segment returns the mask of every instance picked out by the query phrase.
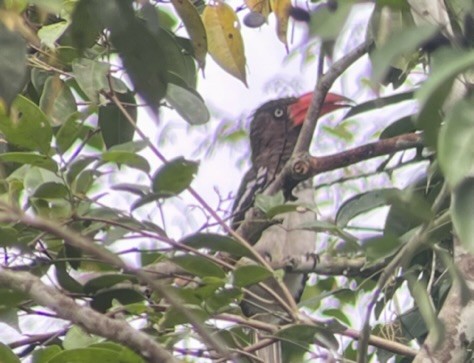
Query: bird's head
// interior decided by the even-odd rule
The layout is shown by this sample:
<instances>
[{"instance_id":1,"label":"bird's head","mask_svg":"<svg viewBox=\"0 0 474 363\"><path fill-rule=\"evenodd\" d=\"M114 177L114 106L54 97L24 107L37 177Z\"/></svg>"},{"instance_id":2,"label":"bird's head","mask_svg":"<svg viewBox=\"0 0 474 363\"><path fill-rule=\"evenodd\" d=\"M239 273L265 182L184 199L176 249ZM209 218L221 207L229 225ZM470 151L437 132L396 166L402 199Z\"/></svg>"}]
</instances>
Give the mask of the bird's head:
<instances>
[{"instance_id":1,"label":"bird's head","mask_svg":"<svg viewBox=\"0 0 474 363\"><path fill-rule=\"evenodd\" d=\"M250 127L250 138L252 154L252 161L256 164L260 164L266 162L270 153L279 160L286 161L291 154L297 139L312 99L313 93L307 93L299 97L293 97L283 98L267 102L258 108L254 114ZM320 116L338 109L351 106L354 103L349 99L343 96L333 93L328 93L320 113Z\"/></svg>"}]
</instances>

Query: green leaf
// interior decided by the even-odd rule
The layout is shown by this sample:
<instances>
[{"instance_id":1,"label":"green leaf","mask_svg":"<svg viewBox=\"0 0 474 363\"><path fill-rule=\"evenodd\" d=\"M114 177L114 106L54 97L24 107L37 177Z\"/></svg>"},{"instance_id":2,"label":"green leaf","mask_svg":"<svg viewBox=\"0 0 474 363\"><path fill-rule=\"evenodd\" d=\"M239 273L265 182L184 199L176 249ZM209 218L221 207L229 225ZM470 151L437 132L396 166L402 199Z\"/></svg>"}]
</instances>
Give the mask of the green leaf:
<instances>
[{"instance_id":1,"label":"green leaf","mask_svg":"<svg viewBox=\"0 0 474 363\"><path fill-rule=\"evenodd\" d=\"M465 179L456 187L452 193L452 198L451 211L454 228L461 242L465 248L471 252L474 252L474 225L473 221L474 215L474 177L470 177Z\"/></svg>"},{"instance_id":2,"label":"green leaf","mask_svg":"<svg viewBox=\"0 0 474 363\"><path fill-rule=\"evenodd\" d=\"M94 309L98 311L103 313L112 307L113 300L117 300L120 304L124 305L131 304L143 301L146 298L134 288L111 288L106 290L102 290L96 293L92 299L90 306Z\"/></svg>"},{"instance_id":3,"label":"green leaf","mask_svg":"<svg viewBox=\"0 0 474 363\"><path fill-rule=\"evenodd\" d=\"M33 153L25 152L12 152L0 154L0 162L11 162L21 164L27 164L35 166L49 170L53 172L57 171L58 167L55 161L50 158L49 157Z\"/></svg>"},{"instance_id":4,"label":"green leaf","mask_svg":"<svg viewBox=\"0 0 474 363\"><path fill-rule=\"evenodd\" d=\"M136 282L136 278L132 275L124 274L105 274L107 275L100 276L92 279L88 281L84 284L84 293L89 294L93 294L99 291L99 290L109 288L119 283L126 281L131 281Z\"/></svg>"},{"instance_id":5,"label":"green leaf","mask_svg":"<svg viewBox=\"0 0 474 363\"><path fill-rule=\"evenodd\" d=\"M349 319L344 312L340 309L325 309L324 311L323 309L323 314L327 316L333 317L343 322L347 326L351 326L351 323Z\"/></svg>"},{"instance_id":6,"label":"green leaf","mask_svg":"<svg viewBox=\"0 0 474 363\"><path fill-rule=\"evenodd\" d=\"M55 182L46 182L46 183L39 185L36 189L32 195L33 197L45 199L56 198L66 198L69 194L69 190L64 184Z\"/></svg>"},{"instance_id":7,"label":"green leaf","mask_svg":"<svg viewBox=\"0 0 474 363\"><path fill-rule=\"evenodd\" d=\"M397 120L384 129L380 135L380 139L385 139L409 133L415 132L416 128L413 122L413 115L409 115Z\"/></svg>"},{"instance_id":8,"label":"green leaf","mask_svg":"<svg viewBox=\"0 0 474 363\"><path fill-rule=\"evenodd\" d=\"M51 358L62 351L62 350L59 346L55 345L50 345L44 348L37 348L33 351L32 356L32 363L48 363Z\"/></svg>"},{"instance_id":9,"label":"green leaf","mask_svg":"<svg viewBox=\"0 0 474 363\"><path fill-rule=\"evenodd\" d=\"M445 123L440 130L438 146L438 158L440 166L446 179L453 189L468 176L474 176L474 165L472 161L474 157L474 107L470 101L462 100L455 105L447 115Z\"/></svg>"},{"instance_id":10,"label":"green leaf","mask_svg":"<svg viewBox=\"0 0 474 363\"><path fill-rule=\"evenodd\" d=\"M88 167L91 163L96 162L98 158L95 156L89 156L87 157L83 157L79 158L72 163L69 168L67 175L67 179L68 183L72 183L82 171Z\"/></svg>"},{"instance_id":11,"label":"green leaf","mask_svg":"<svg viewBox=\"0 0 474 363\"><path fill-rule=\"evenodd\" d=\"M210 118L210 114L203 100L194 92L189 89L184 88L172 83L169 83L166 95L166 99L170 104L183 118L187 122L192 125L200 125L208 122Z\"/></svg>"},{"instance_id":12,"label":"green leaf","mask_svg":"<svg viewBox=\"0 0 474 363\"><path fill-rule=\"evenodd\" d=\"M0 227L0 246L6 247L9 246L13 246L17 244L18 243L18 239L19 231L11 227L5 227L7 226L3 227ZM3 295L0 295L2 298L3 300Z\"/></svg>"},{"instance_id":13,"label":"green leaf","mask_svg":"<svg viewBox=\"0 0 474 363\"><path fill-rule=\"evenodd\" d=\"M4 134L7 141L18 146L31 150L39 151L44 154L48 154L52 138L52 131L48 119L45 114L41 111L39 107L30 100L22 96L18 96L12 104L16 113L10 117L3 115L0 116L0 131Z\"/></svg>"},{"instance_id":14,"label":"green leaf","mask_svg":"<svg viewBox=\"0 0 474 363\"><path fill-rule=\"evenodd\" d=\"M55 275L58 282L61 287L65 290L69 292L76 293L83 293L83 286L75 279L69 274L67 264L64 260L67 258L64 247L58 255L58 259L61 260L54 263L55 267Z\"/></svg>"},{"instance_id":15,"label":"green leaf","mask_svg":"<svg viewBox=\"0 0 474 363\"><path fill-rule=\"evenodd\" d=\"M338 226L332 223L327 221L322 221L317 220L309 222L302 223L295 228L317 232L325 232L331 234L340 238L347 243L346 249L348 248L354 251L360 250L359 242L358 238L346 232Z\"/></svg>"},{"instance_id":16,"label":"green leaf","mask_svg":"<svg viewBox=\"0 0 474 363\"><path fill-rule=\"evenodd\" d=\"M416 95L420 102L421 108L416 121L416 125L425 132L424 137L426 143L431 146L435 146L438 139L438 131L442 120L441 115L441 108L450 92L455 78L461 73L468 70L474 63L474 51L462 51L451 48L447 49L442 48L432 55L433 63L430 75L417 92Z\"/></svg>"},{"instance_id":17,"label":"green leaf","mask_svg":"<svg viewBox=\"0 0 474 363\"><path fill-rule=\"evenodd\" d=\"M47 363L81 363L90 362L113 363L117 362L118 353L110 350L98 348L83 348L68 350L63 351L52 357Z\"/></svg>"},{"instance_id":18,"label":"green leaf","mask_svg":"<svg viewBox=\"0 0 474 363\"><path fill-rule=\"evenodd\" d=\"M6 345L2 343L0 343L0 352L1 362L4 363L21 363L20 359L19 359L13 351Z\"/></svg>"},{"instance_id":19,"label":"green leaf","mask_svg":"<svg viewBox=\"0 0 474 363\"><path fill-rule=\"evenodd\" d=\"M390 256L394 254L401 246L401 241L397 238L390 235L388 235L381 237L376 237L364 240L362 243L362 248L365 250L367 259L370 261L374 261L382 259Z\"/></svg>"},{"instance_id":20,"label":"green leaf","mask_svg":"<svg viewBox=\"0 0 474 363\"><path fill-rule=\"evenodd\" d=\"M188 187L189 187L198 170L199 163L197 162L187 160L182 157L179 157L170 161L158 169L153 178L153 192L165 195L171 196L179 194Z\"/></svg>"},{"instance_id":21,"label":"green leaf","mask_svg":"<svg viewBox=\"0 0 474 363\"><path fill-rule=\"evenodd\" d=\"M147 186L129 183L121 183L119 184L113 185L112 188L114 190L124 191L140 196L144 196L150 193L150 188Z\"/></svg>"},{"instance_id":22,"label":"green leaf","mask_svg":"<svg viewBox=\"0 0 474 363\"><path fill-rule=\"evenodd\" d=\"M44 85L40 100L40 107L43 111L51 120L52 126L58 126L64 124L72 114L77 111L76 101L70 89L58 76L54 76L47 79Z\"/></svg>"},{"instance_id":23,"label":"green leaf","mask_svg":"<svg viewBox=\"0 0 474 363\"><path fill-rule=\"evenodd\" d=\"M90 101L98 103L99 92L103 90L109 91L109 84L107 78L110 68L110 64L94 60L83 58L77 58L72 63L72 68L75 79L81 88L81 89Z\"/></svg>"},{"instance_id":24,"label":"green leaf","mask_svg":"<svg viewBox=\"0 0 474 363\"><path fill-rule=\"evenodd\" d=\"M107 11L104 11L104 2L100 0L91 0L86 3L89 5L88 12L93 15L99 24L104 28L108 28L112 42L118 51L124 66L136 90L152 108L154 112L158 107L162 98L165 96L167 84L167 55L161 47L157 39L142 21L135 16L131 1L111 0L107 2Z\"/></svg>"},{"instance_id":25,"label":"green leaf","mask_svg":"<svg viewBox=\"0 0 474 363\"><path fill-rule=\"evenodd\" d=\"M238 267L234 272L234 284L238 287L244 287L255 284L261 282L270 277L272 277L272 273L264 267L257 265L247 265Z\"/></svg>"},{"instance_id":26,"label":"green leaf","mask_svg":"<svg viewBox=\"0 0 474 363\"><path fill-rule=\"evenodd\" d=\"M107 162L112 162L118 165L126 165L133 168L140 170L146 173L150 172L150 167L147 160L143 157L135 153L123 151L115 151L107 151L102 154L102 161Z\"/></svg>"},{"instance_id":27,"label":"green leaf","mask_svg":"<svg viewBox=\"0 0 474 363\"><path fill-rule=\"evenodd\" d=\"M60 38L69 26L69 23L65 21L60 21L52 24L44 25L39 29L37 34L43 44L52 49L56 49L58 39Z\"/></svg>"},{"instance_id":28,"label":"green leaf","mask_svg":"<svg viewBox=\"0 0 474 363\"><path fill-rule=\"evenodd\" d=\"M27 50L25 41L19 34L9 30L0 22L0 42L2 49L2 55L0 58L0 109L5 107L8 108L25 84L27 71Z\"/></svg>"},{"instance_id":29,"label":"green leaf","mask_svg":"<svg viewBox=\"0 0 474 363\"><path fill-rule=\"evenodd\" d=\"M228 236L210 233L198 233L186 237L180 241L180 243L196 249L204 248L208 249L212 252L224 252L236 257L241 257L245 256L249 257L252 256L251 252L246 248L234 239Z\"/></svg>"},{"instance_id":30,"label":"green leaf","mask_svg":"<svg viewBox=\"0 0 474 363\"><path fill-rule=\"evenodd\" d=\"M172 257L171 261L194 275L202 277L215 277L221 279L225 278L225 273L223 269L218 265L205 257L192 255L181 255L181 256Z\"/></svg>"},{"instance_id":31,"label":"green leaf","mask_svg":"<svg viewBox=\"0 0 474 363\"><path fill-rule=\"evenodd\" d=\"M118 107L114 104L107 104L109 105L99 107L98 122L107 150L116 145L117 145L132 141L135 129ZM137 117L136 101L134 95L130 92L123 94L118 94L119 100L124 103L123 106L128 113L136 123Z\"/></svg>"},{"instance_id":32,"label":"green leaf","mask_svg":"<svg viewBox=\"0 0 474 363\"><path fill-rule=\"evenodd\" d=\"M90 347L107 349L119 353L117 359L118 363L145 363L144 359L134 352L128 348L122 345L106 341L108 342L103 342L91 345Z\"/></svg>"},{"instance_id":33,"label":"green leaf","mask_svg":"<svg viewBox=\"0 0 474 363\"><path fill-rule=\"evenodd\" d=\"M279 215L296 211L299 209L303 208L304 209L305 207L299 204L291 203L286 203L288 204L284 204L271 207L266 213L267 219L271 219Z\"/></svg>"},{"instance_id":34,"label":"green leaf","mask_svg":"<svg viewBox=\"0 0 474 363\"><path fill-rule=\"evenodd\" d=\"M71 17L71 33L73 44L75 44L81 54L88 48L93 46L99 35L102 28L92 12L87 0L77 2L73 13Z\"/></svg>"},{"instance_id":35,"label":"green leaf","mask_svg":"<svg viewBox=\"0 0 474 363\"><path fill-rule=\"evenodd\" d=\"M63 348L66 350L76 349L80 348L84 348L98 342L102 338L92 336L84 331L84 330L77 326L72 326L68 331L65 336L63 342Z\"/></svg>"},{"instance_id":36,"label":"green leaf","mask_svg":"<svg viewBox=\"0 0 474 363\"><path fill-rule=\"evenodd\" d=\"M349 112L343 118L347 119L359 114L380 109L380 108L396 104L405 101L410 100L414 100L414 91L408 91L384 97L376 98L375 99L358 104L350 108Z\"/></svg>"},{"instance_id":37,"label":"green leaf","mask_svg":"<svg viewBox=\"0 0 474 363\"><path fill-rule=\"evenodd\" d=\"M176 325L180 325L188 323L188 319L183 315L181 311L173 307L167 309L165 314L164 314L163 318L160 322L160 329L166 329L175 327ZM204 321L209 317L209 313L208 313L201 308L197 306L193 305L185 305L185 307L189 312L193 314L194 318L204 324Z\"/></svg>"},{"instance_id":38,"label":"green leaf","mask_svg":"<svg viewBox=\"0 0 474 363\"><path fill-rule=\"evenodd\" d=\"M16 307L28 299L28 295L25 294L12 289L6 288L0 288L0 296L2 297L0 301L0 309L4 309L12 307Z\"/></svg>"},{"instance_id":39,"label":"green leaf","mask_svg":"<svg viewBox=\"0 0 474 363\"><path fill-rule=\"evenodd\" d=\"M345 23L352 8L352 4L345 2L339 2L336 10L331 9L327 6L321 6L316 11L311 14L310 25L310 34L318 37L325 41L335 40L339 35Z\"/></svg>"},{"instance_id":40,"label":"green leaf","mask_svg":"<svg viewBox=\"0 0 474 363\"><path fill-rule=\"evenodd\" d=\"M428 294L426 285L417 279L413 274L409 274L407 277L408 286L417 306L430 333L430 339L432 339L433 349L437 349L439 345L445 338L445 332L444 323L438 318L437 313L433 308L432 301Z\"/></svg>"},{"instance_id":41,"label":"green leaf","mask_svg":"<svg viewBox=\"0 0 474 363\"><path fill-rule=\"evenodd\" d=\"M336 224L340 227L345 227L353 219L359 215L373 210L380 207L388 205L388 199L394 195L398 190L395 188L388 188L375 190L353 196L342 204L339 209L336 216Z\"/></svg>"},{"instance_id":42,"label":"green leaf","mask_svg":"<svg viewBox=\"0 0 474 363\"><path fill-rule=\"evenodd\" d=\"M265 213L266 215L272 208L277 207L282 205L285 203L285 199L282 191L279 191L279 192L273 195L266 195L260 194L256 195L255 200L255 206Z\"/></svg>"},{"instance_id":43,"label":"green leaf","mask_svg":"<svg viewBox=\"0 0 474 363\"><path fill-rule=\"evenodd\" d=\"M413 27L415 26L408 27L408 26L399 31L394 33L384 44L376 49L371 56L373 67L372 78L373 82L378 83L383 80L390 66L396 62L402 57L417 52L420 47L425 41L429 39L439 31L438 26L432 25L423 25L425 26Z\"/></svg>"},{"instance_id":44,"label":"green leaf","mask_svg":"<svg viewBox=\"0 0 474 363\"><path fill-rule=\"evenodd\" d=\"M78 141L80 136L83 135L86 130L84 126L73 117L71 117L63 123L56 134L56 144L58 148L61 153L65 153L76 141Z\"/></svg>"},{"instance_id":45,"label":"green leaf","mask_svg":"<svg viewBox=\"0 0 474 363\"><path fill-rule=\"evenodd\" d=\"M282 340L283 362L301 362L304 354L309 350L309 346L313 344L315 340L321 345L332 351L336 351L339 346L337 340L330 331L314 325L299 324L288 326L278 331L275 335Z\"/></svg>"},{"instance_id":46,"label":"green leaf","mask_svg":"<svg viewBox=\"0 0 474 363\"><path fill-rule=\"evenodd\" d=\"M191 55L193 52L192 46L189 39L179 37L168 31L166 29L160 28L159 33L155 35L162 50L166 53L167 58L167 76L169 77L169 81L177 77L184 82L183 87L186 88L195 89L196 87L197 72L194 60Z\"/></svg>"}]
</instances>

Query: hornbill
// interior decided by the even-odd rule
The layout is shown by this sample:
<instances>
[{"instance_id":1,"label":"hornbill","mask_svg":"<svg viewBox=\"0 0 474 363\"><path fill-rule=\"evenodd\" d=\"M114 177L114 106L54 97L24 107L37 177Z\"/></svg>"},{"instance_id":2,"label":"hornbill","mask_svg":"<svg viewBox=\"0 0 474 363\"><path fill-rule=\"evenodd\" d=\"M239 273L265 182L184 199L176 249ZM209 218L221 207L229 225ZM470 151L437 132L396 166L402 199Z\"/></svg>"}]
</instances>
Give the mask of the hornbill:
<instances>
[{"instance_id":1,"label":"hornbill","mask_svg":"<svg viewBox=\"0 0 474 363\"><path fill-rule=\"evenodd\" d=\"M236 230L245 217L245 213L253 206L256 194L263 192L272 182L290 158L301 130L313 93L308 93L298 97L288 97L267 102L258 108L254 114L250 124L251 167L244 176L232 208L232 228ZM314 253L315 249L315 232L295 229L302 224L316 219L314 212L309 210L301 210L281 215L283 219L282 224L275 224L265 230L254 246L255 250L268 260L275 262L304 257ZM240 304L245 315L262 321L283 324L285 311L273 295L260 286L252 285ZM307 279L306 274L286 272L283 279L290 293L297 302L301 296ZM319 116L350 105L352 101L338 94L328 93ZM281 349L278 342L257 351L257 356L265 363L281 363ZM314 194L312 188L301 188L301 183L292 193L299 203L314 204ZM285 301L285 295L272 277L263 283ZM238 264L248 263L239 260ZM256 333L255 340L259 339Z\"/></svg>"}]
</instances>

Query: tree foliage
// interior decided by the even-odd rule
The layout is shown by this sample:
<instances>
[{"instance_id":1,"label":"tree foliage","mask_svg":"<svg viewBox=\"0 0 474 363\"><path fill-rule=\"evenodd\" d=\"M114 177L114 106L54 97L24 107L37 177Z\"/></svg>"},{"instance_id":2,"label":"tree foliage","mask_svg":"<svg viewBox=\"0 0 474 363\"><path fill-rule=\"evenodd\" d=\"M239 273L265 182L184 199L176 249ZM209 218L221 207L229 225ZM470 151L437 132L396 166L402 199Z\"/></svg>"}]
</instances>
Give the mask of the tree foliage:
<instances>
[{"instance_id":1,"label":"tree foliage","mask_svg":"<svg viewBox=\"0 0 474 363\"><path fill-rule=\"evenodd\" d=\"M0 321L24 337L0 345L1 362L18 362L25 357L36 363L73 361L168 362L202 359L206 361L254 361L256 347L250 340L252 330L266 331L267 341L282 340L287 361L302 362L302 355L323 361L335 357L362 362L370 360L405 362L429 357L433 361L469 361L473 337L455 325L456 317L471 317L474 197L472 137L474 110L470 93L474 10L470 1L376 1L369 14L366 43L343 50L344 55L333 62L334 45L348 33L345 27L351 11L360 11L356 1L317 1L311 11L294 7L286 0L245 1L245 6L213 0L208 3L174 0L170 3L141 0L11 1L0 1L0 129L2 140L0 151L0 243L3 251L0 272ZM308 151L324 96L340 74L350 74L354 62L368 52L373 71L365 86L378 96L354 106L338 126L319 128L346 142L355 137L345 120L366 120L387 110L402 110L407 101L420 105L410 114L387 119L363 145L326 156L295 155L281 177L258 200L256 214L260 221L301 208L285 200L281 190L301 180L344 167L338 178L317 186L318 191L338 186L345 200L331 205L331 217L300 227L319 232L318 261L274 261L242 266L231 261L243 257L258 259L252 248L247 219L237 232L230 230L221 209L211 206L192 186L201 163L182 156L169 160L138 121L138 109L148 107L150 118L158 120L164 107L173 107L193 128L206 123L211 116L197 88L198 71L205 68L208 54L227 72L247 85L244 43L238 23L242 11L245 27L260 27L275 18L277 38L288 48L288 25L300 20L308 29L308 42L319 44L319 81L305 127L310 131L299 143L300 151ZM295 314L282 327L243 317L239 304L247 287L279 274L285 269L313 273L299 305L315 314ZM164 223L140 213L142 207L152 207L167 215L167 206L186 192L205 215L205 226L177 241ZM33 316L38 325L62 319L55 329L31 335L22 323ZM323 207L325 199L319 192L316 204ZM354 164L377 157L359 169ZM375 218L379 224L373 229L366 224ZM177 204L183 214L187 206ZM446 349L448 339L455 343Z\"/></svg>"}]
</instances>

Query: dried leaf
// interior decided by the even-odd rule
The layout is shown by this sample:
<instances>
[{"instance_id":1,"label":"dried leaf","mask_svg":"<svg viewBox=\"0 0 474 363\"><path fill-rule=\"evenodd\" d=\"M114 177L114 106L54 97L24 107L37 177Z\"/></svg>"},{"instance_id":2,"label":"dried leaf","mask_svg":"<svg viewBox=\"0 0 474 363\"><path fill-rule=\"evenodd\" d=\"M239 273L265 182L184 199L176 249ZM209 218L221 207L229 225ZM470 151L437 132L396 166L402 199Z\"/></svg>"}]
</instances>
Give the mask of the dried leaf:
<instances>
[{"instance_id":1,"label":"dried leaf","mask_svg":"<svg viewBox=\"0 0 474 363\"><path fill-rule=\"evenodd\" d=\"M206 32L203 22L195 6L191 2L190 0L170 0L182 21L191 40L194 51L194 55L198 63L200 68L204 68L205 64L205 59L208 48Z\"/></svg>"},{"instance_id":2,"label":"dried leaf","mask_svg":"<svg viewBox=\"0 0 474 363\"><path fill-rule=\"evenodd\" d=\"M265 17L265 19L267 18L271 11L270 5L270 1L268 0L245 0L245 3L250 11L255 13L259 13Z\"/></svg>"},{"instance_id":3,"label":"dried leaf","mask_svg":"<svg viewBox=\"0 0 474 363\"><path fill-rule=\"evenodd\" d=\"M289 18L289 11L291 4L291 0L272 0L271 5L276 17L277 22L276 29L277 35L280 41L287 47L287 33Z\"/></svg>"},{"instance_id":4,"label":"dried leaf","mask_svg":"<svg viewBox=\"0 0 474 363\"><path fill-rule=\"evenodd\" d=\"M230 6L219 0L209 2L202 15L208 38L208 50L213 59L227 72L240 80L247 86L245 67L246 63L244 50L244 46L240 30L240 26L238 18L234 11Z\"/></svg>"}]
</instances>

